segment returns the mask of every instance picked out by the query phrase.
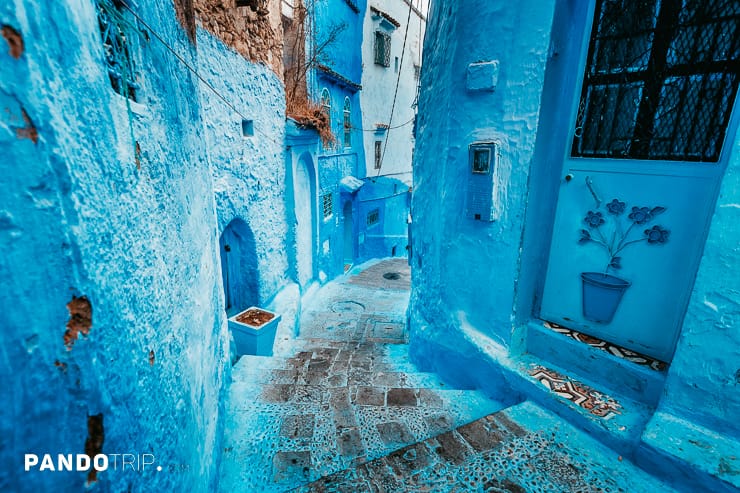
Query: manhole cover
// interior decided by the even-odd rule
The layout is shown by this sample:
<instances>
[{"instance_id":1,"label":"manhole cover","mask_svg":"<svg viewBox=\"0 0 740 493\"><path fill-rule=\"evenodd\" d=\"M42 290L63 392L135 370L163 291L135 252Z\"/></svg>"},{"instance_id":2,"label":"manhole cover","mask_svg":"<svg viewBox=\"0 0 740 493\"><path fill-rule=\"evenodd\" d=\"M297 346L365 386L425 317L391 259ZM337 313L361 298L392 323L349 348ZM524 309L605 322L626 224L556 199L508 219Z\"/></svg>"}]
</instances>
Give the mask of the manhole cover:
<instances>
[{"instance_id":1,"label":"manhole cover","mask_svg":"<svg viewBox=\"0 0 740 493\"><path fill-rule=\"evenodd\" d=\"M383 278L384 278L388 280L396 280L400 279L401 275L397 272L388 272L383 274Z\"/></svg>"},{"instance_id":2,"label":"manhole cover","mask_svg":"<svg viewBox=\"0 0 740 493\"><path fill-rule=\"evenodd\" d=\"M331 310L336 313L358 312L362 312L365 310L365 306L363 304L353 301L340 301L335 303L331 306Z\"/></svg>"}]
</instances>

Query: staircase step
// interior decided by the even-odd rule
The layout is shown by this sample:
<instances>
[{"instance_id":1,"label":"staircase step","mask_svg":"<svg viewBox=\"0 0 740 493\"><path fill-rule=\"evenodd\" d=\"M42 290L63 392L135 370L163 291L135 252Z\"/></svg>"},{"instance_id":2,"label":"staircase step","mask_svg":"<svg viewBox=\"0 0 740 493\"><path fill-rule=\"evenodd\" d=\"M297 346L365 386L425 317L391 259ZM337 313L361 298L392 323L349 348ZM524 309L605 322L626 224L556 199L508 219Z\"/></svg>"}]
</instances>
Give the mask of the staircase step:
<instances>
[{"instance_id":1,"label":"staircase step","mask_svg":"<svg viewBox=\"0 0 740 493\"><path fill-rule=\"evenodd\" d=\"M471 491L547 492L556 491L605 491L639 493L670 492L675 490L649 475L587 435L531 402L524 402L437 436L400 449L388 455L317 480L296 490L301 492L326 491L462 492Z\"/></svg>"},{"instance_id":2,"label":"staircase step","mask_svg":"<svg viewBox=\"0 0 740 493\"><path fill-rule=\"evenodd\" d=\"M372 343L342 343L317 339L297 341L295 354L290 358L243 356L233 369L228 401L225 450L222 467L222 489L230 491L285 491L318 478L382 456L402 447L448 431L505 407L503 403L491 399L479 391L451 389L434 374L415 371L416 367L406 361L407 346Z\"/></svg>"},{"instance_id":3,"label":"staircase step","mask_svg":"<svg viewBox=\"0 0 740 493\"><path fill-rule=\"evenodd\" d=\"M518 358L515 371L518 373L517 390L536 403L562 417L624 455L631 455L639 441L641 433L653 411L652 407L619 394L602 390L601 384L579 376L575 378L569 371L530 355L525 355Z\"/></svg>"},{"instance_id":4,"label":"staircase step","mask_svg":"<svg viewBox=\"0 0 740 493\"><path fill-rule=\"evenodd\" d=\"M650 421L642 437L642 442L637 452L636 462L651 470L656 470L665 476L685 486L686 490L693 492L705 491L715 493L737 493L740 489L740 441L730 434L721 433L708 429L665 412L657 412Z\"/></svg>"},{"instance_id":5,"label":"staircase step","mask_svg":"<svg viewBox=\"0 0 740 493\"><path fill-rule=\"evenodd\" d=\"M230 390L225 449L222 468L223 491L284 491L318 478L380 457L408 444L424 440L501 409L503 405L476 391L390 388L376 400L374 395L361 393L362 387L325 388L321 387L267 385L241 382L233 384Z\"/></svg>"},{"instance_id":6,"label":"staircase step","mask_svg":"<svg viewBox=\"0 0 740 493\"><path fill-rule=\"evenodd\" d=\"M546 322L533 322L529 324L527 336L527 352L554 365L568 369L569 373L577 378L582 377L600 382L601 387L608 391L614 392L649 406L655 406L660 398L666 376L666 364L645 356L563 327Z\"/></svg>"}]
</instances>

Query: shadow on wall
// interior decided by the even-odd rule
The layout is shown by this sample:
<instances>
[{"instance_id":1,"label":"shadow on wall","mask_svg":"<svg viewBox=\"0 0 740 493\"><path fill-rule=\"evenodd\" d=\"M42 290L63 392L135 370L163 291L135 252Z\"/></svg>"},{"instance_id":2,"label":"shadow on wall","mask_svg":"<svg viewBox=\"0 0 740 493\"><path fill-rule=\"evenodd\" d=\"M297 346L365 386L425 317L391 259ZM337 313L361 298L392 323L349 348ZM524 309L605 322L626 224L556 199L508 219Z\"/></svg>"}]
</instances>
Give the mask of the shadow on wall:
<instances>
[{"instance_id":1,"label":"shadow on wall","mask_svg":"<svg viewBox=\"0 0 740 493\"><path fill-rule=\"evenodd\" d=\"M236 313L249 307L259 305L259 275L256 245L254 235L250 227L244 220L237 218L229 223L222 234L219 241L223 284L225 299L225 309L229 315Z\"/></svg>"}]
</instances>

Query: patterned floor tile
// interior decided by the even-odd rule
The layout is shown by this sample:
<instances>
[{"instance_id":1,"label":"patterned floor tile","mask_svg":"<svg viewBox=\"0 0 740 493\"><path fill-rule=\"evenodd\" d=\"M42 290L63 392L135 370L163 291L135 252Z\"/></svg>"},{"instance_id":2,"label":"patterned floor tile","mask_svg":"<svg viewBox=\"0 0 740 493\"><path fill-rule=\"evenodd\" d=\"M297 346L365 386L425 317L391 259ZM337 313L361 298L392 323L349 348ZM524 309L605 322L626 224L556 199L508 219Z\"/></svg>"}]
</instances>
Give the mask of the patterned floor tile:
<instances>
[{"instance_id":1,"label":"patterned floor tile","mask_svg":"<svg viewBox=\"0 0 740 493\"><path fill-rule=\"evenodd\" d=\"M636 364L646 366L656 371L663 372L668 368L668 364L650 357L583 333L564 327L552 322L545 321L543 325L547 328L580 342Z\"/></svg>"},{"instance_id":2,"label":"patterned floor tile","mask_svg":"<svg viewBox=\"0 0 740 493\"><path fill-rule=\"evenodd\" d=\"M560 397L570 401L583 408L589 410L590 413L601 418L610 419L616 414L620 414L621 405L615 400L605 394L591 388L591 387L562 375L555 371L538 365L533 365L528 374L540 382L551 391Z\"/></svg>"}]
</instances>

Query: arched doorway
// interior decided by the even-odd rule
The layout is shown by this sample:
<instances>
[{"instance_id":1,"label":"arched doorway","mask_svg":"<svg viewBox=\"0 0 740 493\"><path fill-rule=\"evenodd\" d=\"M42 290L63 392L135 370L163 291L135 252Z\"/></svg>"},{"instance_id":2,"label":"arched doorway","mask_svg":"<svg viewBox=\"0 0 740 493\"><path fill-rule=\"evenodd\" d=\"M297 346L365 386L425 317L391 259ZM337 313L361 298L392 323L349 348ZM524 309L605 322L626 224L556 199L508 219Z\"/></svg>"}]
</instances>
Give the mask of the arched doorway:
<instances>
[{"instance_id":1,"label":"arched doorway","mask_svg":"<svg viewBox=\"0 0 740 493\"><path fill-rule=\"evenodd\" d=\"M225 299L225 309L230 315L259 303L259 275L255 239L252 231L247 223L238 218L231 221L224 230L219 240L222 275Z\"/></svg>"},{"instance_id":2,"label":"arched doorway","mask_svg":"<svg viewBox=\"0 0 740 493\"><path fill-rule=\"evenodd\" d=\"M309 154L305 154L298 160L294 184L294 197L296 224L296 257L298 280L301 287L305 287L314 277L314 261L316 238L316 182L312 159Z\"/></svg>"},{"instance_id":3,"label":"arched doorway","mask_svg":"<svg viewBox=\"0 0 740 493\"><path fill-rule=\"evenodd\" d=\"M345 271L354 261L354 246L353 221L352 202L348 200L345 203L343 209L343 252Z\"/></svg>"}]
</instances>

